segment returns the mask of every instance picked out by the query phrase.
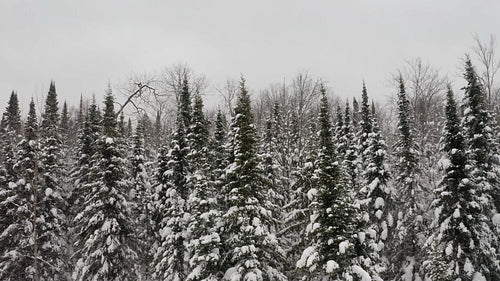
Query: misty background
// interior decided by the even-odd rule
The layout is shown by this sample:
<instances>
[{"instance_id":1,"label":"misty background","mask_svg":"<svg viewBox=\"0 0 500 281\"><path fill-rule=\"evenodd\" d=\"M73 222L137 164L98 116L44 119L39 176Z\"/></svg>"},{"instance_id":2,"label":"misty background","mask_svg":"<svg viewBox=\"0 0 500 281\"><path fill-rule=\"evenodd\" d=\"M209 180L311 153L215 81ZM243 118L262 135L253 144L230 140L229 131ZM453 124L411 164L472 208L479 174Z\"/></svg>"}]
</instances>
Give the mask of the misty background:
<instances>
[{"instance_id":1,"label":"misty background","mask_svg":"<svg viewBox=\"0 0 500 281\"><path fill-rule=\"evenodd\" d=\"M344 98L361 95L362 79L366 81L370 96L382 102L397 91L390 82L391 76L409 60L418 58L437 69L455 83L454 88L462 88L462 59L474 44L473 35L485 41L492 35L498 37L500 1L403 1L399 0L363 1L159 1L1 1L0 7L0 108L5 108L10 91L15 90L19 94L23 116L27 111L29 98L34 97L41 106L51 80L55 80L60 101L76 107L80 96L89 97L94 93L100 102L109 83L115 88L134 75L160 72L167 67L180 63L186 64L197 73L205 75L211 87L206 90L205 101L210 106L220 102L215 87L222 87L226 80L244 75L251 92L256 93L270 84L291 80L300 71L308 71L312 76L323 78L334 95Z\"/></svg>"}]
</instances>

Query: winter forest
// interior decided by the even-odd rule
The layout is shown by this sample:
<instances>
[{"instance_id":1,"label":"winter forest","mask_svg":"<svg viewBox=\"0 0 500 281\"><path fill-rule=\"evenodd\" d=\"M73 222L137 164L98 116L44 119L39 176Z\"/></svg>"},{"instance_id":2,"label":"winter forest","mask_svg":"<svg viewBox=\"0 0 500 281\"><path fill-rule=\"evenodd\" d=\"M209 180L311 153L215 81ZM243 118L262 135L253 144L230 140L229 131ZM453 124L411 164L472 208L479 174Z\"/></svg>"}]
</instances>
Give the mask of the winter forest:
<instances>
[{"instance_id":1,"label":"winter forest","mask_svg":"<svg viewBox=\"0 0 500 281\"><path fill-rule=\"evenodd\" d=\"M32 98L27 116L22 116L18 94L13 91L0 121L0 280L140 280L203 281L340 280L359 281L382 280L500 280L500 87L493 81L500 64L494 58L494 44L477 42L477 48L460 62L462 78L453 81L419 59L411 61L393 77L394 86L388 102L370 98L369 85L360 80L359 93L346 100L336 97L322 80L301 72L293 79L254 93L243 76L237 81L230 81L220 92L223 102L212 109L204 105L205 80L185 65L173 66L161 82L137 77L119 97L110 84L105 95L82 96L79 105L58 100L55 81L51 83L42 105L37 106Z\"/></svg>"}]
</instances>

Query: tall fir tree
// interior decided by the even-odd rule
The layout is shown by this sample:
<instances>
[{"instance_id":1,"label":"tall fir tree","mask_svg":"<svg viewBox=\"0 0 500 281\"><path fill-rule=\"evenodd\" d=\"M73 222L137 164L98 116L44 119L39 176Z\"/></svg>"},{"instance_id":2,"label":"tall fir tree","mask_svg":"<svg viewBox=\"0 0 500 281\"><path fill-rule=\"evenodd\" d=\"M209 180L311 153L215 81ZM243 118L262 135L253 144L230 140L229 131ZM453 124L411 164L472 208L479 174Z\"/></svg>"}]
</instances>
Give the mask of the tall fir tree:
<instances>
[{"instance_id":1,"label":"tall fir tree","mask_svg":"<svg viewBox=\"0 0 500 281\"><path fill-rule=\"evenodd\" d=\"M40 148L41 152L40 157L41 165L40 169L43 176L38 192L39 200L36 205L37 209L37 239L40 246L39 252L41 259L45 261L40 267L40 278L46 280L63 280L67 277L68 271L67 242L67 233L68 223L66 214L67 206L66 198L68 193L63 187L63 182L64 172L62 168L62 159L60 127L60 118L55 83L51 82L48 94L45 103L40 130L41 132Z\"/></svg>"},{"instance_id":2,"label":"tall fir tree","mask_svg":"<svg viewBox=\"0 0 500 281\"><path fill-rule=\"evenodd\" d=\"M20 114L19 103L17 93L13 91L10 96L7 107L4 112L0 124L0 169L2 170L3 178L0 183L6 186L9 181L15 181L15 172L13 168L16 160L16 147L21 137L22 126Z\"/></svg>"},{"instance_id":3,"label":"tall fir tree","mask_svg":"<svg viewBox=\"0 0 500 281\"><path fill-rule=\"evenodd\" d=\"M152 187L146 164L144 152L144 144L143 131L139 122L133 137L133 142L132 153L130 161L131 171L130 175L132 183L132 187L129 193L129 200L133 202L133 213L135 228L135 235L139 244L138 251L138 260L137 269L140 275L140 280L151 280L153 271L149 266L154 254L153 250L154 240L156 237L154 233L154 226L152 218L153 211L152 200Z\"/></svg>"},{"instance_id":4,"label":"tall fir tree","mask_svg":"<svg viewBox=\"0 0 500 281\"><path fill-rule=\"evenodd\" d=\"M2 226L0 234L0 279L8 281L21 280L51 280L46 278L40 278L39 267L42 262L38 253L38 243L36 233L37 218L36 207L39 178L38 167L39 148L38 135L38 127L35 109L35 105L32 99L30 105L30 109L26 123L24 136L19 145L19 160L14 167L19 179L14 182L11 181L8 186L0 190L2 201L0 201L0 210L2 210Z\"/></svg>"},{"instance_id":5,"label":"tall fir tree","mask_svg":"<svg viewBox=\"0 0 500 281\"><path fill-rule=\"evenodd\" d=\"M363 213L362 218L364 226L363 227L367 233L371 233L371 242L376 244L375 251L378 251L379 261L374 261L374 263L379 262L380 271L383 271L383 265L388 265L387 252L385 245L392 236L394 221L390 209L393 205L393 193L388 185L389 175L385 163L387 156L386 145L380 133L377 122L374 116L370 111L368 100L368 96L365 84L363 83L362 97L361 102L361 113L360 128L358 132L358 159L363 168L361 184L361 188L357 196Z\"/></svg>"},{"instance_id":6,"label":"tall fir tree","mask_svg":"<svg viewBox=\"0 0 500 281\"><path fill-rule=\"evenodd\" d=\"M498 220L500 198L498 166L499 162L498 145L493 133L493 124L485 100L485 93L469 58L467 58L465 65L465 72L464 76L467 82L467 86L463 88L464 92L464 115L462 122L466 144L465 156L467 160L465 168L468 177L471 181L470 189L475 191L477 199L470 202L471 205L478 204L482 212L476 218L482 229L479 237L475 237L474 244L469 246L479 252L467 273L481 275L488 280L500 280L500 274L498 253L494 252L499 250L499 235L500 228L491 223Z\"/></svg>"},{"instance_id":7,"label":"tall fir tree","mask_svg":"<svg viewBox=\"0 0 500 281\"><path fill-rule=\"evenodd\" d=\"M364 263L359 254L355 245L362 239L356 231L358 223L357 218L358 209L353 203L348 190L342 179L342 172L336 162L335 147L332 139L333 135L327 96L324 87L321 88L322 95L319 118L319 131L318 158L316 162L315 178L317 178L316 186L311 192L313 213L310 223L307 227L310 246L306 248L297 264L298 268L308 268L311 272L310 279L335 280L350 280L354 278L370 280L379 280L377 272L373 270L372 265Z\"/></svg>"},{"instance_id":8,"label":"tall fir tree","mask_svg":"<svg viewBox=\"0 0 500 281\"><path fill-rule=\"evenodd\" d=\"M360 186L359 185L358 156L358 152L356 140L355 128L352 121L354 116L350 111L350 106L347 100L341 130L341 132L338 138L337 150L341 156L343 178L347 187L351 194L351 196L355 196L359 191Z\"/></svg>"},{"instance_id":9,"label":"tall fir tree","mask_svg":"<svg viewBox=\"0 0 500 281\"><path fill-rule=\"evenodd\" d=\"M432 204L436 211L436 216L432 226L433 232L428 241L428 247L431 251L428 264L430 277L434 280L473 280L476 269L484 277L483 263L488 257L488 252L483 252L484 248L480 246L483 242L479 241L483 235L485 219L477 202L481 202L480 197L466 170L467 161L466 154L466 143L458 115L452 90L448 86L446 109L446 122L442 141L444 150L447 154L448 163L446 168L446 172L439 186L434 192L436 198ZM480 247L470 247L476 244Z\"/></svg>"},{"instance_id":10,"label":"tall fir tree","mask_svg":"<svg viewBox=\"0 0 500 281\"><path fill-rule=\"evenodd\" d=\"M422 263L424 256L423 248L426 234L426 229L424 220L423 189L419 181L418 154L418 149L413 137L409 101L406 93L403 79L400 76L399 83L398 106L398 129L399 131L398 140L395 146L397 161L396 165L397 175L395 179L396 189L396 198L399 205L394 238L390 246L391 256L389 258L390 268L388 268L388 279L403 280L414 280L423 279L423 270Z\"/></svg>"},{"instance_id":11,"label":"tall fir tree","mask_svg":"<svg viewBox=\"0 0 500 281\"><path fill-rule=\"evenodd\" d=\"M11 189L8 183L17 181L17 173L14 169L18 156L16 147L21 136L21 121L18 98L16 93L13 91L10 96L7 108L2 115L2 119L0 123L0 214L7 214L9 206L8 200ZM12 217L4 215L0 217L0 229L6 229L11 223ZM3 247L0 242L0 255L3 251Z\"/></svg>"},{"instance_id":12,"label":"tall fir tree","mask_svg":"<svg viewBox=\"0 0 500 281\"><path fill-rule=\"evenodd\" d=\"M108 92L105 99L105 107L102 119L102 135L97 142L96 150L91 159L89 181L83 202L85 207L77 214L74 221L78 225L77 232L78 237L75 245L79 259L76 264L73 274L73 279L78 280L138 280L135 265L138 257L131 215L131 205L128 199L131 183L127 180L128 176L126 170L127 164L120 147L120 139L117 129L117 123L113 105L114 101L112 93Z\"/></svg>"},{"instance_id":13,"label":"tall fir tree","mask_svg":"<svg viewBox=\"0 0 500 281\"><path fill-rule=\"evenodd\" d=\"M266 190L269 184L264 176L259 164L260 160L257 153L258 142L256 129L253 122L253 115L251 111L250 97L246 88L244 78L240 83L240 90L235 111L235 116L232 122L232 149L234 161L230 162L226 170L227 180L224 192L228 210L223 216L224 233L223 237L228 251L224 253L224 260L223 267L225 271L224 280L286 280L285 275L279 270L284 254L278 239L270 230L275 221L269 208L270 203L266 196Z\"/></svg>"},{"instance_id":14,"label":"tall fir tree","mask_svg":"<svg viewBox=\"0 0 500 281\"><path fill-rule=\"evenodd\" d=\"M83 207L83 202L92 189L89 185L91 183L90 170L93 163L92 158L97 150L97 142L101 135L101 116L94 96L92 103L89 107L86 113L82 113L81 122L81 127L79 128L76 158L76 163L75 167L72 171L72 177L74 181L74 187L72 191L70 202L72 206L72 213L75 214L79 212Z\"/></svg>"},{"instance_id":15,"label":"tall fir tree","mask_svg":"<svg viewBox=\"0 0 500 281\"><path fill-rule=\"evenodd\" d=\"M221 215L218 204L217 183L218 178L213 174L210 154L207 144L209 143L209 124L204 115L203 110L203 102L200 95L196 94L194 98L194 103L192 115L191 136L190 134L191 151L189 157L193 173L190 179L192 190L187 201L190 213L192 217L187 229L190 236L187 246L189 253L189 273L186 280L218 280L222 277L219 265L221 248L221 241L218 227Z\"/></svg>"},{"instance_id":16,"label":"tall fir tree","mask_svg":"<svg viewBox=\"0 0 500 281\"><path fill-rule=\"evenodd\" d=\"M154 278L161 280L185 280L188 275L188 269L186 247L189 238L186 230L191 219L188 209L188 199L192 189L190 179L192 173L188 160L190 149L188 140L191 123L191 101L188 80L184 79L179 99L175 133L170 144L170 150L163 148L158 160L157 183L154 196L155 215L159 237L159 245L152 263L155 269Z\"/></svg>"},{"instance_id":17,"label":"tall fir tree","mask_svg":"<svg viewBox=\"0 0 500 281\"><path fill-rule=\"evenodd\" d=\"M369 135L373 130L373 120L368 101L368 95L365 83L363 82L362 96L361 100L360 123L360 130L358 130L358 134L357 139L359 147L358 149L359 153L358 154L360 157L361 163L365 163L365 158L366 158L364 154L368 151L368 141Z\"/></svg>"}]
</instances>

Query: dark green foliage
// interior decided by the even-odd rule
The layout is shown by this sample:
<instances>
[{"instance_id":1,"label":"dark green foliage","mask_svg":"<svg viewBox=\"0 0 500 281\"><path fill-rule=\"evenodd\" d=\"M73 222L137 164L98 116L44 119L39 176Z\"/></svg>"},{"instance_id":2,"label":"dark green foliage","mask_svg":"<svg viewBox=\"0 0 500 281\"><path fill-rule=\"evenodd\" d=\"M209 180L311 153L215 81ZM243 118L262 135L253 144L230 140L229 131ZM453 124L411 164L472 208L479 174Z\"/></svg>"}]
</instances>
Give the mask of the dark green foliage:
<instances>
[{"instance_id":1,"label":"dark green foliage","mask_svg":"<svg viewBox=\"0 0 500 281\"><path fill-rule=\"evenodd\" d=\"M225 200L229 210L222 216L224 228L223 238L227 252L223 253L225 278L229 280L246 280L251 277L257 280L284 280L285 276L279 270L283 256L280 244L274 235L269 232L271 226L275 224L275 220L270 209L270 203L266 196L266 190L269 185L260 168L260 160L257 154L257 134L253 121L253 115L251 111L250 99L243 78L240 83L240 90L235 111L235 115L232 125L232 138L231 142L234 161L229 164L226 170L227 182L224 192L226 196Z\"/></svg>"},{"instance_id":2,"label":"dark green foliage","mask_svg":"<svg viewBox=\"0 0 500 281\"><path fill-rule=\"evenodd\" d=\"M353 265L355 261L356 254L353 246L356 242L355 229L357 223L356 215L357 211L351 200L349 193L342 179L342 172L336 162L335 148L332 139L332 128L328 102L324 88L321 88L322 95L319 116L319 133L318 154L315 166L316 189L309 191L312 201L311 206L314 214L311 218L311 222L308 226L309 237L311 246L304 250L302 257L297 263L298 268L307 267L314 272L313 275L319 278L326 277L334 280L343 278L345 274L352 273ZM312 263L306 261L316 255Z\"/></svg>"},{"instance_id":3,"label":"dark green foliage","mask_svg":"<svg viewBox=\"0 0 500 281\"><path fill-rule=\"evenodd\" d=\"M120 139L115 136L118 136L113 103L113 97L109 91L105 100L105 108L103 116L103 134L96 142L95 151L90 160L89 171L89 181L82 187L87 189L83 198L84 207L73 220L77 226L77 234L78 238L75 247L79 258L73 273L73 279L78 280L137 280L135 265L138 257L131 213L131 205L128 198L131 187L126 170L127 164L120 147Z\"/></svg>"},{"instance_id":4,"label":"dark green foliage","mask_svg":"<svg viewBox=\"0 0 500 281\"><path fill-rule=\"evenodd\" d=\"M191 125L191 118L190 93L187 79L184 79L181 94L179 98L176 126L176 131L172 139L169 152L166 148L162 149L159 159L157 177L158 184L155 188L154 200L155 210L155 218L159 235L159 247L154 255L153 265L155 269L154 277L163 280L184 280L188 275L188 266L186 262L186 253L187 233L185 232L191 219L189 214L187 201L192 191L192 184L189 180L192 171L188 161L188 157L195 156L190 155L191 151L189 145L189 133Z\"/></svg>"},{"instance_id":5,"label":"dark green foliage","mask_svg":"<svg viewBox=\"0 0 500 281\"><path fill-rule=\"evenodd\" d=\"M365 84L363 81L363 86L361 103L360 122L360 129L358 135L359 155L361 158L361 162L364 163L365 161L365 152L367 151L368 145L367 141L372 130L373 123L372 118L372 114L370 113L370 109L368 101L368 96Z\"/></svg>"},{"instance_id":6,"label":"dark green foliage","mask_svg":"<svg viewBox=\"0 0 500 281\"><path fill-rule=\"evenodd\" d=\"M16 91L15 93L13 90L9 99L8 105L5 111L2 116L2 120L0 124L0 133L4 133L7 131L14 131L17 135L21 134L22 124L20 114L19 103Z\"/></svg>"},{"instance_id":7,"label":"dark green foliage","mask_svg":"<svg viewBox=\"0 0 500 281\"><path fill-rule=\"evenodd\" d=\"M401 206L398 210L397 221L394 238L390 245L388 245L392 255L389 259L390 265L388 275L392 278L413 278L422 277L422 263L424 253L422 249L425 241L426 230L424 220L424 196L422 187L419 181L418 156L418 148L415 143L412 132L410 112L410 105L405 90L404 80L400 77L399 83L400 89L398 96L398 140L395 146L396 154L398 158L396 165L397 174L396 179L396 189L397 203Z\"/></svg>"},{"instance_id":8,"label":"dark green foliage","mask_svg":"<svg viewBox=\"0 0 500 281\"><path fill-rule=\"evenodd\" d=\"M40 173L43 177L38 190L39 199L37 203L37 241L40 245L39 252L41 259L51 265L40 266L40 275L42 279L63 280L68 269L66 250L67 246L67 219L66 215L67 205L66 199L67 191L63 189L63 178L62 159L60 127L60 118L56 90L54 82L52 82L45 102L44 111L42 115L40 147L41 152L40 157L41 164Z\"/></svg>"},{"instance_id":9,"label":"dark green foliage","mask_svg":"<svg viewBox=\"0 0 500 281\"><path fill-rule=\"evenodd\" d=\"M0 241L0 280L34 280L37 274L39 266L44 266L38 260L38 266L35 265L35 253L34 249L35 241L33 223L35 219L34 209L39 179L37 168L37 162L39 150L38 143L38 128L35 109L35 105L32 99L30 105L30 109L25 127L25 134L19 145L19 161L14 168L19 179L15 182L10 182L8 186L4 187L0 190L0 210L4 215L1 216Z\"/></svg>"}]
</instances>

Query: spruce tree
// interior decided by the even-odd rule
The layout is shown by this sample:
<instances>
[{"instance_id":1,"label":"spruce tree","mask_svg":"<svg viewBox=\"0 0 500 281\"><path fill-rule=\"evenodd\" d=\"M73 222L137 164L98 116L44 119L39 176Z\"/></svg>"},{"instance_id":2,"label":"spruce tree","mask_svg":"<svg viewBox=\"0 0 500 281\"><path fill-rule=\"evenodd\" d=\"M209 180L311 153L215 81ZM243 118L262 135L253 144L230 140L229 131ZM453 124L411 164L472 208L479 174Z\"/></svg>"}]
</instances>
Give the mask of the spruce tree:
<instances>
[{"instance_id":1,"label":"spruce tree","mask_svg":"<svg viewBox=\"0 0 500 281\"><path fill-rule=\"evenodd\" d=\"M424 254L423 247L425 240L426 230L424 220L423 189L419 181L418 156L418 149L413 137L410 113L410 106L405 89L403 80L400 76L399 84L398 105L398 127L399 131L398 140L395 147L398 160L396 165L397 173L395 181L397 187L396 194L399 206L394 238L390 250L392 254L390 258L389 278L399 280L414 280L419 278L423 279L423 272L422 263Z\"/></svg>"},{"instance_id":2,"label":"spruce tree","mask_svg":"<svg viewBox=\"0 0 500 281\"><path fill-rule=\"evenodd\" d=\"M88 196L92 189L89 185L92 181L90 171L94 162L92 162L92 158L97 150L97 142L101 135L101 116L97 106L95 98L93 98L93 101L85 115L82 113L81 127L79 128L77 149L76 156L76 166L72 171L72 177L74 181L74 187L71 195L70 202L72 206L72 213L77 214L83 207L85 198Z\"/></svg>"},{"instance_id":3,"label":"spruce tree","mask_svg":"<svg viewBox=\"0 0 500 281\"><path fill-rule=\"evenodd\" d=\"M12 182L14 183L18 180L17 172L14 167L19 158L17 154L17 145L21 137L21 130L19 104L16 92L12 92L6 109L2 116L2 119L0 125L0 214L7 214L10 202L8 203L11 190L8 183ZM12 217L5 215L0 215L0 230L6 229L11 223ZM3 246L0 242L0 255L3 251Z\"/></svg>"},{"instance_id":4,"label":"spruce tree","mask_svg":"<svg viewBox=\"0 0 500 281\"><path fill-rule=\"evenodd\" d=\"M190 140L191 146L189 157L193 174L190 178L190 186L192 186L192 191L187 201L190 213L192 217L187 229L190 236L187 246L189 253L189 267L187 280L218 280L222 277L219 266L221 247L220 248L221 241L218 226L220 222L220 212L218 209L217 179L213 173L210 162L210 151L207 145L209 141L208 121L205 117L203 111L203 103L200 95L196 94L194 100Z\"/></svg>"},{"instance_id":5,"label":"spruce tree","mask_svg":"<svg viewBox=\"0 0 500 281\"><path fill-rule=\"evenodd\" d=\"M152 201L152 188L149 175L145 165L143 132L140 123L136 127L136 132L133 136L133 143L132 154L130 158L132 188L129 193L129 200L134 203L132 212L134 217L135 233L136 238L139 245L138 250L138 269L141 280L151 280L153 272L151 269L150 264L154 254L153 249L154 240L156 237L154 233L154 226L152 218L153 210Z\"/></svg>"},{"instance_id":6,"label":"spruce tree","mask_svg":"<svg viewBox=\"0 0 500 281\"><path fill-rule=\"evenodd\" d=\"M342 170L344 177L343 176L346 186L352 195L350 196L355 196L359 191L359 182L358 159L358 149L356 145L355 131L355 127L351 121L351 116L349 103L346 101L345 111L342 124L340 137L339 135L338 139L337 150L341 156Z\"/></svg>"},{"instance_id":7,"label":"spruce tree","mask_svg":"<svg viewBox=\"0 0 500 281\"><path fill-rule=\"evenodd\" d=\"M492 224L496 217L498 218L500 198L498 172L498 144L493 134L492 125L492 119L487 109L484 90L469 59L466 59L464 76L468 84L464 88L464 115L462 122L466 144L465 156L467 160L465 168L471 185L469 188L477 197L467 204L475 206L481 210L481 214L475 217L482 230L474 237L474 243L468 247L475 248L477 254L466 271L469 276L476 274L482 276L488 280L499 280L500 272L498 254L494 251L499 249L499 227Z\"/></svg>"},{"instance_id":8,"label":"spruce tree","mask_svg":"<svg viewBox=\"0 0 500 281\"><path fill-rule=\"evenodd\" d=\"M364 167L361 176L361 187L357 195L358 202L361 208L361 223L358 227L364 230L366 234L365 253L372 254L375 252L378 259L373 260L375 267L379 266L379 272L383 270L383 264L388 265L386 242L392 237L392 228L394 221L390 209L393 205L392 194L391 190L388 185L389 173L386 169L385 163L387 155L385 143L380 133L377 122L370 110L368 102L368 96L365 84L363 82L363 87L361 103L361 114L360 126L357 137L358 145L358 159L360 166ZM374 247L366 249L371 242Z\"/></svg>"},{"instance_id":9,"label":"spruce tree","mask_svg":"<svg viewBox=\"0 0 500 281\"><path fill-rule=\"evenodd\" d=\"M373 120L372 115L370 112L370 108L368 102L368 96L366 87L363 81L362 97L361 101L360 124L360 129L358 133L357 139L359 147L359 151L358 155L360 156L361 163L365 163L365 154L368 150L368 142L369 135L373 130ZM362 166L365 167L365 165Z\"/></svg>"},{"instance_id":10,"label":"spruce tree","mask_svg":"<svg viewBox=\"0 0 500 281\"><path fill-rule=\"evenodd\" d=\"M153 265L155 269L154 278L161 280L185 280L188 275L188 266L186 262L186 247L189 238L186 231L191 218L188 211L188 199L192 189L190 178L192 172L187 158L190 153L188 134L191 123L191 99L187 79L183 79L183 87L179 99L175 133L170 144L170 150L163 148L158 160L157 183L154 196L155 216L159 237L159 246L155 254Z\"/></svg>"},{"instance_id":11,"label":"spruce tree","mask_svg":"<svg viewBox=\"0 0 500 281\"><path fill-rule=\"evenodd\" d=\"M73 274L73 279L78 280L137 280L135 265L138 257L131 215L131 205L128 198L131 187L126 170L127 164L120 147L120 139L117 129L117 124L114 109L112 92L108 92L105 99L105 107L102 119L102 136L98 139L95 152L92 157L89 174L88 192L84 192L85 196L83 202L85 207L76 215L74 222L78 225L77 232L78 239L75 245L79 259L76 264Z\"/></svg>"},{"instance_id":12,"label":"spruce tree","mask_svg":"<svg viewBox=\"0 0 500 281\"><path fill-rule=\"evenodd\" d=\"M472 280L474 272L473 268L480 269L480 273L485 276L479 261L484 261L485 254L480 247L477 251L472 245L481 245L479 240L483 232L482 226L485 222L479 205L470 203L480 201L468 175L466 169L467 160L466 155L466 144L452 91L449 86L447 95L446 114L446 121L443 139L443 148L447 155L449 162L446 168L446 172L439 186L434 192L436 198L432 204L436 211L436 218L432 225L433 231L428 243L431 250L431 257L429 263L429 276L434 280Z\"/></svg>"},{"instance_id":13,"label":"spruce tree","mask_svg":"<svg viewBox=\"0 0 500 281\"><path fill-rule=\"evenodd\" d=\"M332 140L332 125L330 119L329 107L325 89L321 87L322 96L318 121L319 129L318 157L316 164L315 176L317 180L315 189L308 191L313 198L311 205L313 212L310 223L307 227L310 246L306 248L297 264L298 268L308 268L312 273L311 279L336 280L351 280L355 278L368 280L372 279L378 280L377 273L371 270L371 264L363 264L355 245L359 239L356 232L357 220L357 208L353 203L348 191L342 179L342 172L336 162L335 147Z\"/></svg>"},{"instance_id":14,"label":"spruce tree","mask_svg":"<svg viewBox=\"0 0 500 281\"><path fill-rule=\"evenodd\" d=\"M284 274L278 269L283 259L283 251L275 235L270 232L271 226L276 222L269 207L270 203L266 197L266 190L269 185L259 165L260 160L257 154L258 141L251 111L250 98L246 88L244 78L240 83L240 90L235 111L235 116L232 123L232 148L234 161L230 162L226 170L227 182L225 189L225 200L229 210L223 215L224 232L223 237L227 251L224 255L223 267L225 271L224 280L286 280Z\"/></svg>"},{"instance_id":15,"label":"spruce tree","mask_svg":"<svg viewBox=\"0 0 500 281\"><path fill-rule=\"evenodd\" d=\"M67 196L67 191L63 189L63 177L64 173L62 166L61 136L59 127L60 123L60 118L56 90L54 82L51 82L44 108L40 130L41 134L40 146L41 152L40 156L42 180L38 190L39 199L37 203L37 240L40 246L39 252L41 259L46 262L40 265L40 278L48 280L64 280L68 272L67 253L67 233L68 223L66 214L67 206L66 198Z\"/></svg>"},{"instance_id":16,"label":"spruce tree","mask_svg":"<svg viewBox=\"0 0 500 281\"><path fill-rule=\"evenodd\" d=\"M2 185L6 186L9 181L15 181L15 172L13 168L16 160L16 146L20 140L22 127L20 114L19 103L16 92L13 91L10 96L7 108L3 114L0 126L0 164L5 178Z\"/></svg>"},{"instance_id":17,"label":"spruce tree","mask_svg":"<svg viewBox=\"0 0 500 281\"><path fill-rule=\"evenodd\" d=\"M16 92L12 91L8 102L8 106L2 116L2 120L0 124L0 128L5 134L5 131L14 131L17 135L21 134L22 126L18 97Z\"/></svg>"},{"instance_id":18,"label":"spruce tree","mask_svg":"<svg viewBox=\"0 0 500 281\"><path fill-rule=\"evenodd\" d=\"M43 264L38 251L38 244L36 233L38 223L36 209L39 178L38 165L39 150L38 135L38 127L35 109L35 105L32 99L30 105L30 109L25 127L24 137L19 144L19 161L13 166L19 178L15 183L11 181L7 187L0 190L2 201L0 201L0 210L2 210L2 226L0 234L0 279L8 281L21 280L50 280L50 278L40 278L39 266L48 266Z\"/></svg>"}]
</instances>

